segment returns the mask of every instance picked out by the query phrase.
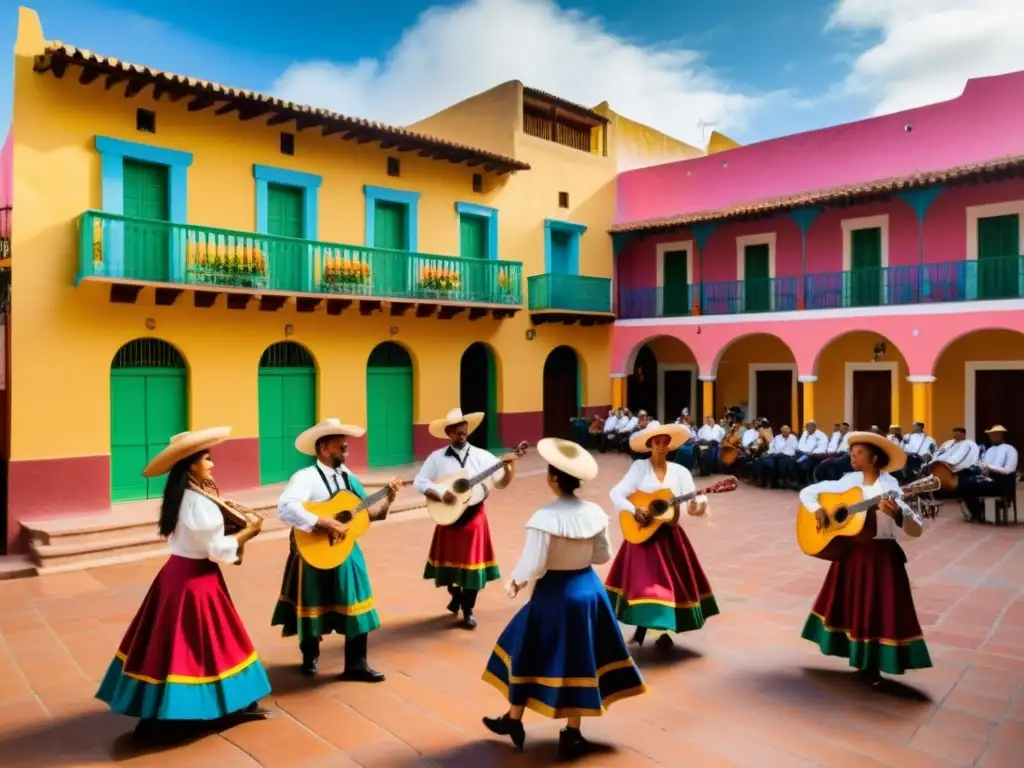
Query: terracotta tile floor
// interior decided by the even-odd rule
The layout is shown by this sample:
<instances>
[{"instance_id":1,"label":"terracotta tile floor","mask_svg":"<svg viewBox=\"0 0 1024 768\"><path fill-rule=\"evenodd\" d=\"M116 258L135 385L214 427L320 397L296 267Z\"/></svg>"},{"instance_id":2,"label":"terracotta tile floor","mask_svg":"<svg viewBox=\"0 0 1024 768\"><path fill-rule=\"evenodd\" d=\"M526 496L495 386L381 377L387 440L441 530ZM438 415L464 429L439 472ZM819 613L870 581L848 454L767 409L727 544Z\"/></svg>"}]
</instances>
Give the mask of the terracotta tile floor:
<instances>
[{"instance_id":1,"label":"terracotta tile floor","mask_svg":"<svg viewBox=\"0 0 1024 768\"><path fill-rule=\"evenodd\" d=\"M585 723L588 735L607 744L608 752L584 760L586 765L786 768L799 766L928 768L957 765L1016 766L1024 746L1024 529L966 526L955 508L947 507L922 538L907 545L916 603L937 666L908 675L895 694L880 694L861 688L843 661L823 657L798 635L827 565L799 554L793 536L795 493L746 488L713 500L713 518L686 523L723 610L703 631L679 637L674 655L664 660L647 646L636 654L652 692L615 705L608 716ZM432 528L428 518L408 516L382 526L363 540L384 627L370 636L371 661L389 676L383 686L347 685L331 679L342 668L343 643L334 636L325 640L321 676L311 683L296 674L297 646L268 627L287 546L285 541L254 542L242 567L224 569L234 597L271 675L276 717L157 752L141 752L129 735L135 722L108 713L92 698L96 684L162 560L0 584L0 765L13 766L187 765L192 766L534 766L552 763L559 724L528 714L528 744L522 757L482 729L480 715L502 713L505 702L479 678L494 640L518 605L492 584L480 597L476 633L453 629L444 608L448 596L420 578ZM512 490L494 495L489 516L501 566L508 573L519 553L526 517L549 496L531 456ZM607 505L606 490L625 468L625 457L601 457L605 473L584 495Z\"/></svg>"}]
</instances>

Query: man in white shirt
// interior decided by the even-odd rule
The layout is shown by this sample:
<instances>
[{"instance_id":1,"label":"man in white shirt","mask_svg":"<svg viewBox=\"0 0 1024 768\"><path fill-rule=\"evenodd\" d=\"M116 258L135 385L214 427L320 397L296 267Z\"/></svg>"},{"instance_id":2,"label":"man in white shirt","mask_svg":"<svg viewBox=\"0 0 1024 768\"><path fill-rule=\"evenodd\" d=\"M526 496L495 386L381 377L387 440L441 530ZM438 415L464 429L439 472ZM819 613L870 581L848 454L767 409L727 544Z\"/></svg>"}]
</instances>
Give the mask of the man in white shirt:
<instances>
[{"instance_id":1,"label":"man in white shirt","mask_svg":"<svg viewBox=\"0 0 1024 768\"><path fill-rule=\"evenodd\" d=\"M1017 481L1018 451L1006 441L1007 429L1001 425L996 425L985 432L990 442L980 466L981 472L961 481L958 489L968 510L970 522L984 522L984 504L982 499L986 497L999 497L1013 494Z\"/></svg>"},{"instance_id":2,"label":"man in white shirt","mask_svg":"<svg viewBox=\"0 0 1024 768\"><path fill-rule=\"evenodd\" d=\"M514 477L516 455L508 454L499 459L486 450L468 444L468 435L483 422L484 413L464 414L457 408L427 425L431 436L450 441L448 445L431 453L414 480L414 487L431 500L452 503L457 499L450 489L436 481L464 469L472 478L493 469L491 477L483 477L473 486L467 509L454 524L435 526L423 578L433 580L436 587L446 587L450 597L446 610L457 615L461 609L463 617L459 623L463 628L474 629L477 624L473 614L478 593L490 581L499 579L500 575L491 539L484 502L488 495L488 482L499 490L507 488Z\"/></svg>"},{"instance_id":3,"label":"man in white shirt","mask_svg":"<svg viewBox=\"0 0 1024 768\"><path fill-rule=\"evenodd\" d=\"M304 562L298 554L293 536L280 593L272 618L272 626L283 626L282 636L298 636L303 659L301 670L307 677L316 674L322 636L334 632L345 635L345 668L341 680L374 683L384 681L384 675L369 666L367 660L367 633L380 627L364 557L357 542L348 558L334 570L316 569ZM340 423L337 419L328 419L300 434L294 443L298 452L316 457L316 463L294 473L280 497L278 507L279 518L291 528L306 532L321 531L333 541L346 538L346 527L335 519L318 517L305 509L305 503L327 501L343 490L365 499L365 490L345 463L348 451L347 437L362 437L366 432L363 428ZM384 520L402 482L396 478L390 482L386 503L370 516L372 520Z\"/></svg>"},{"instance_id":4,"label":"man in white shirt","mask_svg":"<svg viewBox=\"0 0 1024 768\"><path fill-rule=\"evenodd\" d=\"M921 422L914 422L912 429L912 433L904 438L903 448L907 456L907 469L912 476L918 474L924 465L929 462L937 449L935 440L925 433L925 424Z\"/></svg>"},{"instance_id":5,"label":"man in white shirt","mask_svg":"<svg viewBox=\"0 0 1024 768\"><path fill-rule=\"evenodd\" d=\"M892 423L889 427L887 438L893 443L902 447L904 439L901 426Z\"/></svg>"},{"instance_id":6,"label":"man in white shirt","mask_svg":"<svg viewBox=\"0 0 1024 768\"><path fill-rule=\"evenodd\" d=\"M815 420L809 420L805 426L805 430L798 442L796 454L789 478L790 485L796 489L800 489L811 484L813 471L826 456L829 441L824 432L818 429Z\"/></svg>"},{"instance_id":7,"label":"man in white shirt","mask_svg":"<svg viewBox=\"0 0 1024 768\"><path fill-rule=\"evenodd\" d=\"M619 420L616 432L610 444L614 449L624 451L628 450L628 444L630 436L637 430L638 424L638 417L632 414L628 408L623 410L622 415Z\"/></svg>"},{"instance_id":8,"label":"man in white shirt","mask_svg":"<svg viewBox=\"0 0 1024 768\"><path fill-rule=\"evenodd\" d=\"M829 441L824 460L820 462L814 471L813 478L815 482L838 480L847 473L852 471L849 454L848 435L850 431L850 424L842 421L838 426L838 431L834 432Z\"/></svg>"},{"instance_id":9,"label":"man in white shirt","mask_svg":"<svg viewBox=\"0 0 1024 768\"><path fill-rule=\"evenodd\" d=\"M621 417L621 410L610 410L607 418L604 423L603 432L600 438L600 444L599 448L601 452L606 452L617 433Z\"/></svg>"},{"instance_id":10,"label":"man in white shirt","mask_svg":"<svg viewBox=\"0 0 1024 768\"><path fill-rule=\"evenodd\" d=\"M783 425L779 434L773 437L766 454L757 459L754 464L754 474L755 482L765 487L777 487L780 481L788 476L797 450L798 441L788 425Z\"/></svg>"},{"instance_id":11,"label":"man in white shirt","mask_svg":"<svg viewBox=\"0 0 1024 768\"><path fill-rule=\"evenodd\" d=\"M725 429L714 421L714 417L708 416L696 434L696 452L697 462L701 475L708 476L716 470L719 464L720 443L725 436Z\"/></svg>"}]
</instances>

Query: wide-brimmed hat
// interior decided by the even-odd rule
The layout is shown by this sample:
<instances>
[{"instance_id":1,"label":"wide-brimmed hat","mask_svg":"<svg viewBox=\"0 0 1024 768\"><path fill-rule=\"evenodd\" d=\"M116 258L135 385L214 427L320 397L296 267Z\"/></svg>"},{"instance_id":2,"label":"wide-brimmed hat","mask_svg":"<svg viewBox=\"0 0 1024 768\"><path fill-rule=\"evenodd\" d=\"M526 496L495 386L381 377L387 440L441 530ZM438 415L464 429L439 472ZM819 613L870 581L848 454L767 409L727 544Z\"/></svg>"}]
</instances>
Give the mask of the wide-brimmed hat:
<instances>
[{"instance_id":1,"label":"wide-brimmed hat","mask_svg":"<svg viewBox=\"0 0 1024 768\"><path fill-rule=\"evenodd\" d=\"M690 439L690 432L686 427L678 424L667 424L647 428L634 433L630 439L630 449L637 453L649 452L649 442L655 437L662 435L670 436L669 451L677 448Z\"/></svg>"},{"instance_id":2,"label":"wide-brimmed hat","mask_svg":"<svg viewBox=\"0 0 1024 768\"><path fill-rule=\"evenodd\" d=\"M847 439L850 448L858 444L870 444L880 450L888 459L887 463L878 469L891 473L900 470L906 464L906 454L899 445L890 440L887 436L865 431L848 432Z\"/></svg>"},{"instance_id":3,"label":"wide-brimmed hat","mask_svg":"<svg viewBox=\"0 0 1024 768\"><path fill-rule=\"evenodd\" d=\"M989 429L985 430L986 434L997 433L1006 433L1009 431L1004 426L997 424Z\"/></svg>"},{"instance_id":4,"label":"wide-brimmed hat","mask_svg":"<svg viewBox=\"0 0 1024 768\"><path fill-rule=\"evenodd\" d=\"M365 436L365 429L358 426L341 423L338 419L329 418L299 434L295 441L295 448L301 453L312 456L316 455L316 442L323 437L342 436L359 438Z\"/></svg>"},{"instance_id":5,"label":"wide-brimmed hat","mask_svg":"<svg viewBox=\"0 0 1024 768\"><path fill-rule=\"evenodd\" d=\"M450 427L463 423L467 423L467 433L471 433L480 425L484 418L485 414L481 412L476 412L464 414L460 408L456 408L449 411L445 417L431 421L428 426L429 434L440 439L446 439L447 435L446 430Z\"/></svg>"},{"instance_id":6,"label":"wide-brimmed hat","mask_svg":"<svg viewBox=\"0 0 1024 768\"><path fill-rule=\"evenodd\" d=\"M168 446L155 456L143 471L143 477L152 478L165 474L179 461L185 458L207 450L227 439L231 432L231 427L225 426L220 426L201 430L183 432L171 437Z\"/></svg>"},{"instance_id":7,"label":"wide-brimmed hat","mask_svg":"<svg viewBox=\"0 0 1024 768\"><path fill-rule=\"evenodd\" d=\"M549 465L565 473L582 481L590 481L598 475L598 465L595 459L588 451L578 444L572 441L560 438L542 438L537 445L537 452Z\"/></svg>"}]
</instances>

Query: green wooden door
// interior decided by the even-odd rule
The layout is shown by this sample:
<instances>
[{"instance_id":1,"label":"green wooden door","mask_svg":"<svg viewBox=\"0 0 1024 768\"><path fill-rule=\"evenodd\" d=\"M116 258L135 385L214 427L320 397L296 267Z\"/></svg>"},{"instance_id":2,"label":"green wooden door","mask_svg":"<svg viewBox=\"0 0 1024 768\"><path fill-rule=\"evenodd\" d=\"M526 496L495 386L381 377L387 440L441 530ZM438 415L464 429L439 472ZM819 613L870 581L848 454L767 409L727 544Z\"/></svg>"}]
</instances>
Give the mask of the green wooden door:
<instances>
[{"instance_id":1,"label":"green wooden door","mask_svg":"<svg viewBox=\"0 0 1024 768\"><path fill-rule=\"evenodd\" d=\"M687 263L688 251L668 251L663 254L663 271L662 316L669 317L677 317L689 315L690 311L689 292L689 280Z\"/></svg>"},{"instance_id":2,"label":"green wooden door","mask_svg":"<svg viewBox=\"0 0 1024 768\"><path fill-rule=\"evenodd\" d=\"M851 306L858 307L881 306L883 301L882 234L881 227L852 230L851 235L850 292Z\"/></svg>"},{"instance_id":3,"label":"green wooden door","mask_svg":"<svg viewBox=\"0 0 1024 768\"><path fill-rule=\"evenodd\" d=\"M167 166L127 160L123 160L123 212L126 217L159 221L169 221L169 176ZM168 282L170 274L169 254L172 235L170 228L150 223L137 223L129 221L125 223L124 242L124 277L142 280Z\"/></svg>"},{"instance_id":4,"label":"green wooden door","mask_svg":"<svg viewBox=\"0 0 1024 768\"><path fill-rule=\"evenodd\" d=\"M167 446L171 436L187 430L188 426L187 401L187 375L184 369L139 367L135 368L116 368L111 371L111 495L113 503L161 497L165 483L165 476L147 480L140 475L148 462Z\"/></svg>"},{"instance_id":5,"label":"green wooden door","mask_svg":"<svg viewBox=\"0 0 1024 768\"><path fill-rule=\"evenodd\" d=\"M460 257L482 261L488 259L488 233L489 221L481 216L469 215L460 215ZM462 265L459 270L461 278L461 299L471 301L482 301L493 300L491 297L497 286L496 272L486 269L484 265Z\"/></svg>"},{"instance_id":6,"label":"green wooden door","mask_svg":"<svg viewBox=\"0 0 1024 768\"><path fill-rule=\"evenodd\" d=\"M770 250L768 244L745 245L744 254L744 282L743 286L744 312L766 312L771 310Z\"/></svg>"},{"instance_id":7,"label":"green wooden door","mask_svg":"<svg viewBox=\"0 0 1024 768\"><path fill-rule=\"evenodd\" d=\"M272 241L269 248L268 276L270 287L274 289L296 291L304 289L303 278L303 264L307 256L307 248L302 241L305 233L304 210L304 190L296 187L268 183L267 210L267 234L292 239L288 241Z\"/></svg>"},{"instance_id":8,"label":"green wooden door","mask_svg":"<svg viewBox=\"0 0 1024 768\"><path fill-rule=\"evenodd\" d=\"M372 467L382 467L406 464L413 462L413 371L411 359L403 348L390 342L379 345L371 354L366 377L368 465Z\"/></svg>"},{"instance_id":9,"label":"green wooden door","mask_svg":"<svg viewBox=\"0 0 1024 768\"><path fill-rule=\"evenodd\" d=\"M460 215L460 256L464 258L488 259L487 245L488 237L488 221L481 216L467 215Z\"/></svg>"},{"instance_id":10,"label":"green wooden door","mask_svg":"<svg viewBox=\"0 0 1024 768\"><path fill-rule=\"evenodd\" d=\"M316 370L311 368L299 367L295 368L261 368L259 372L258 387L260 466L260 483L265 484L284 482L297 470L309 464L310 458L298 452L294 446L295 440L300 433L316 423Z\"/></svg>"},{"instance_id":11,"label":"green wooden door","mask_svg":"<svg viewBox=\"0 0 1024 768\"><path fill-rule=\"evenodd\" d=\"M374 247L395 250L408 250L409 245L406 235L407 218L408 212L405 204L376 201L374 212Z\"/></svg>"},{"instance_id":12,"label":"green wooden door","mask_svg":"<svg viewBox=\"0 0 1024 768\"><path fill-rule=\"evenodd\" d=\"M979 299L1015 298L1019 296L1020 231L1020 222L1017 214L980 218L978 222L977 294Z\"/></svg>"}]
</instances>

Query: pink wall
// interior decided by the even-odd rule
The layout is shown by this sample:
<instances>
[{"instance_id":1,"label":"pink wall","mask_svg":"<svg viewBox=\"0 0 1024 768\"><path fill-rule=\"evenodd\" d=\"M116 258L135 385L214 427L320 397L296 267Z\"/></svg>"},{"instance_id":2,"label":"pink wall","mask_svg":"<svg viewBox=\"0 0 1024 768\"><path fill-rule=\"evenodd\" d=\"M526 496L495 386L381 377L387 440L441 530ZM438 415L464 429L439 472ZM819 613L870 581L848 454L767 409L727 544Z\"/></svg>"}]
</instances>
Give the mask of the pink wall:
<instances>
[{"instance_id":1,"label":"pink wall","mask_svg":"<svg viewBox=\"0 0 1024 768\"><path fill-rule=\"evenodd\" d=\"M0 149L0 207L11 205L13 198L13 131L9 132L3 145Z\"/></svg>"},{"instance_id":2,"label":"pink wall","mask_svg":"<svg viewBox=\"0 0 1024 768\"><path fill-rule=\"evenodd\" d=\"M1024 153L1024 99L1024 72L969 81L962 95L953 100L899 113L753 144L710 156L627 172L618 177L616 223L715 210L746 202L974 163ZM904 131L906 124L913 124L913 131Z\"/></svg>"},{"instance_id":3,"label":"pink wall","mask_svg":"<svg viewBox=\"0 0 1024 768\"><path fill-rule=\"evenodd\" d=\"M723 352L734 341L752 334L771 333L788 345L797 363L799 375L816 375L817 356L835 338L854 331L871 331L884 336L897 347L907 361L910 375L933 375L934 367L945 348L958 338L976 330L1003 329L1024 332L1024 311L1000 309L996 311L959 312L906 315L879 314L828 316L829 312L815 313L815 317L800 317L803 313L788 313L787 320L775 315L766 323L764 317L727 322L706 322L666 323L655 325L615 325L612 343L612 373L625 373L630 367L633 355L647 341L658 336L669 336L679 339L691 349L698 363L700 375L713 375Z\"/></svg>"}]
</instances>

